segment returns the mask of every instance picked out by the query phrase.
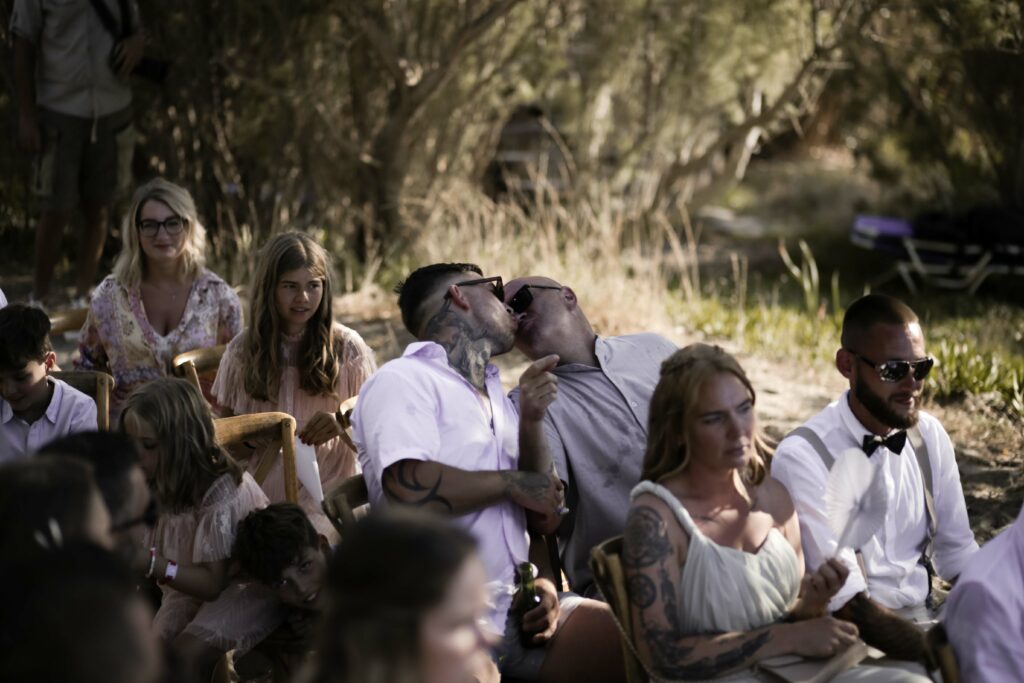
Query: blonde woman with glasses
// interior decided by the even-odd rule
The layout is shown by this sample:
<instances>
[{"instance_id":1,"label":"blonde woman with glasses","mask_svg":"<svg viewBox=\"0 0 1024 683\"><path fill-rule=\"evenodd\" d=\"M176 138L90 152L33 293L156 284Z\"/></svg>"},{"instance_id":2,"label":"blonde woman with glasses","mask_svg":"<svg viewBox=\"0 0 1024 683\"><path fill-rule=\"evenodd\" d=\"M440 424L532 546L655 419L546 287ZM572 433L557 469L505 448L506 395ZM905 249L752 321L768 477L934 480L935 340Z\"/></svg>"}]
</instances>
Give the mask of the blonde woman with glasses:
<instances>
[{"instance_id":1,"label":"blonde woman with glasses","mask_svg":"<svg viewBox=\"0 0 1024 683\"><path fill-rule=\"evenodd\" d=\"M139 385L169 374L173 357L184 351L226 343L242 330L241 302L229 284L205 267L205 230L197 215L195 202L186 189L159 177L138 188L122 226L123 247L112 271L94 292L82 336L75 368L107 371L117 382L111 400L112 418L116 419L121 402Z\"/></svg>"}]
</instances>

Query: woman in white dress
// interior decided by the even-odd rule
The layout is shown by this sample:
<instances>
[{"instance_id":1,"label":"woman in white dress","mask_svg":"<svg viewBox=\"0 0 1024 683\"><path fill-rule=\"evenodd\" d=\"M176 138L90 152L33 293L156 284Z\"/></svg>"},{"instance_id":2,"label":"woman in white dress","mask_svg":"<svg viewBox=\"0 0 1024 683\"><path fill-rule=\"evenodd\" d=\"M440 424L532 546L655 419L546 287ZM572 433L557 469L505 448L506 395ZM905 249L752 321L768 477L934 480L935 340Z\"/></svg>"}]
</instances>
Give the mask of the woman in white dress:
<instances>
[{"instance_id":1,"label":"woman in white dress","mask_svg":"<svg viewBox=\"0 0 1024 683\"><path fill-rule=\"evenodd\" d=\"M841 653L859 640L856 625L826 615L827 603L846 580L848 569L833 559L805 576L797 517L786 489L766 473L771 452L759 435L754 409L755 392L737 360L718 347L695 343L680 350L663 363L660 380L652 398L648 436L641 483L634 489L624 538L623 557L638 656L655 680L712 679L774 680L760 670L759 663L782 654L824 659ZM840 674L836 680L928 680L898 669L859 666Z\"/></svg>"}]
</instances>

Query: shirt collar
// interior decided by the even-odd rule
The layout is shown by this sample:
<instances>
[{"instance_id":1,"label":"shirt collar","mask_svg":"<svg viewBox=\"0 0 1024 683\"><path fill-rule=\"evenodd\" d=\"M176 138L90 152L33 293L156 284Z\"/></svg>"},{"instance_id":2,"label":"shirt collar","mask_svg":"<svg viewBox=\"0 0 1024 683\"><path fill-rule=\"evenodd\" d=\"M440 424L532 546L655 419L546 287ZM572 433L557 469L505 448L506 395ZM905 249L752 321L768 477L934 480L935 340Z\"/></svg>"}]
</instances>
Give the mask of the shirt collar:
<instances>
[{"instance_id":1,"label":"shirt collar","mask_svg":"<svg viewBox=\"0 0 1024 683\"><path fill-rule=\"evenodd\" d=\"M64 383L56 380L48 375L46 380L54 386L54 391L49 404L45 413L45 417L53 424L57 423L64 390Z\"/></svg>"},{"instance_id":2,"label":"shirt collar","mask_svg":"<svg viewBox=\"0 0 1024 683\"><path fill-rule=\"evenodd\" d=\"M7 424L13 417L13 410L8 402L5 400L0 399L0 424Z\"/></svg>"}]
</instances>

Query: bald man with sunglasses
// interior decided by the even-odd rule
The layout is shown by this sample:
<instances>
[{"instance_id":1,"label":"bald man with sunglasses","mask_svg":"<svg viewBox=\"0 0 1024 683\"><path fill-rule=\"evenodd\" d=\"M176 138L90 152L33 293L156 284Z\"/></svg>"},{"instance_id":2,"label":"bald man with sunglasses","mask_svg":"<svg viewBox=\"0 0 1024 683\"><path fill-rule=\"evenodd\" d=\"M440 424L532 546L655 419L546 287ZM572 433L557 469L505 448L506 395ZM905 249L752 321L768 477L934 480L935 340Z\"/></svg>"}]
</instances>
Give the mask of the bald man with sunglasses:
<instances>
[{"instance_id":1,"label":"bald man with sunglasses","mask_svg":"<svg viewBox=\"0 0 1024 683\"><path fill-rule=\"evenodd\" d=\"M505 288L505 301L518 320L514 346L532 360L558 355L558 364L552 371L558 382L558 394L545 413L543 425L549 457L565 486L568 512L557 529L563 566L573 591L589 597L598 597L589 565L592 546L623 532L632 488L639 482L647 436L649 402L660 373L661 362L677 349L671 341L654 334L639 334L615 337L599 337L594 331L572 289L546 277L528 277L512 280ZM518 405L521 399L518 389L509 396Z\"/></svg>"},{"instance_id":2,"label":"bald man with sunglasses","mask_svg":"<svg viewBox=\"0 0 1024 683\"><path fill-rule=\"evenodd\" d=\"M843 549L838 556L850 569L849 578L829 604L829 611L858 624L863 639L896 659L913 660L921 658L921 631L911 625L912 621L924 628L932 623L930 574L933 568L943 579L954 581L978 549L968 519L953 444L938 419L920 409L924 383L935 363L926 353L923 333L917 315L900 300L872 293L850 304L844 317L840 350L835 355L836 368L849 381L848 391L782 440L772 462L772 476L787 487L797 509L806 565L812 570L837 552L837 540L828 523L825 494L830 467L849 448L859 448L869 455L871 466L882 470L889 503L883 526L858 550Z\"/></svg>"}]
</instances>

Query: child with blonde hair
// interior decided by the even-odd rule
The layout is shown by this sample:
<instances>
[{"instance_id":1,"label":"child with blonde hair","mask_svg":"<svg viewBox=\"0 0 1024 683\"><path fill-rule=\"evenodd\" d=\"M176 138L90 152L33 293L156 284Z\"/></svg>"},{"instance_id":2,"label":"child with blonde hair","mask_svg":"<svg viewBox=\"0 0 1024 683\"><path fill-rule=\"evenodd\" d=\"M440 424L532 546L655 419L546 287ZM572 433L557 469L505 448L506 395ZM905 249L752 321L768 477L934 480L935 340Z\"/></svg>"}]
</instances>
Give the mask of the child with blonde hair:
<instances>
[{"instance_id":1,"label":"child with blonde hair","mask_svg":"<svg viewBox=\"0 0 1024 683\"><path fill-rule=\"evenodd\" d=\"M260 641L278 625L284 616L273 593L256 583L241 584L231 579L229 567L238 522L250 513L269 504L266 496L255 480L216 443L212 414L201 394L188 381L166 377L145 384L129 396L120 415L120 428L138 442L140 462L161 509L145 561L146 576L159 582L163 599L154 620L154 631L193 664L202 677L195 680L209 680L216 663L227 650L245 651Z\"/></svg>"},{"instance_id":2,"label":"child with blonde hair","mask_svg":"<svg viewBox=\"0 0 1024 683\"><path fill-rule=\"evenodd\" d=\"M222 416L272 411L286 412L296 418L298 439L315 447L321 481L325 490L358 472L355 453L342 438L343 428L338 413L341 403L358 393L364 381L377 369L373 353L357 332L332 320L332 281L327 252L308 235L295 232L277 235L264 248L253 289L248 328L230 343L221 362L212 390ZM300 503L319 532L334 540L336 534L317 503L305 489L300 489ZM283 471L278 460L262 484L271 501L284 501ZM269 445L256 445L248 463L252 472L264 457L277 458L277 448Z\"/></svg>"}]
</instances>

